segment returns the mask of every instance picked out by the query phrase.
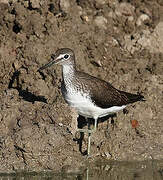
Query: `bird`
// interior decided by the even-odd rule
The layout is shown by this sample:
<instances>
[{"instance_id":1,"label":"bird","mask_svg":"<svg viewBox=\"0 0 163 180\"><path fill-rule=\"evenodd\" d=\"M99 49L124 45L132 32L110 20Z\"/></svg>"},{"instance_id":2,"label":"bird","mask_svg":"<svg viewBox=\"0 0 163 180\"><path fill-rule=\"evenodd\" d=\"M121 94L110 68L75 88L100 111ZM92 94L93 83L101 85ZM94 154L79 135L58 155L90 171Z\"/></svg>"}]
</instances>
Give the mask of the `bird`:
<instances>
[{"instance_id":1,"label":"bird","mask_svg":"<svg viewBox=\"0 0 163 180\"><path fill-rule=\"evenodd\" d=\"M84 72L78 71L76 67L76 63L75 54L73 50L69 48L61 48L51 55L51 60L46 64L39 68L39 72L53 65L54 64L58 64L62 66L62 73L61 92L67 104L75 109L79 115L83 116L87 119L88 118L94 118L94 128L90 129L89 125L87 129L78 129L79 132L88 133L88 138L87 155L90 156L90 151L91 137L92 133L96 131L98 118L100 118L112 114L114 114L119 111L124 109L128 105L135 102L140 101L144 101L144 96L139 93L137 94L131 94L131 93L119 90L114 87L108 82L101 79L88 74Z\"/></svg>"}]
</instances>

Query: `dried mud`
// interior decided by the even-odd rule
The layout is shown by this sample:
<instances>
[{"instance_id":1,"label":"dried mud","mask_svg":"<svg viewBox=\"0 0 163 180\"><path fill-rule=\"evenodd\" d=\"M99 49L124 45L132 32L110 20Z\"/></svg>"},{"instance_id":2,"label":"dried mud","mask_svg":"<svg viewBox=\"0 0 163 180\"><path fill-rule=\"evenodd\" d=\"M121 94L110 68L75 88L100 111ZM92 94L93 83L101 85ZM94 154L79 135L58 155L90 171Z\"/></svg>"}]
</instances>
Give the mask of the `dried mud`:
<instances>
[{"instance_id":1,"label":"dried mud","mask_svg":"<svg viewBox=\"0 0 163 180\"><path fill-rule=\"evenodd\" d=\"M87 145L87 135L76 134L77 114L65 103L60 91L61 73L61 68L58 66L54 66L41 73L37 71L39 67L45 63L50 59L50 55L55 52L58 48L67 47L71 48L75 51L77 68L90 74L103 79L111 83L117 88L126 91L134 93L140 92L145 96L146 102L136 103L127 107L128 113L119 112L113 119L109 118L100 119L98 125L98 131L94 133L92 139L91 150L93 157L91 160L103 159L120 160L134 160L163 159L163 53L163 4L161 0L130 1L132 2L113 0L51 0L45 1L41 0L30 0L26 1L20 0L2 0L0 4L0 100L0 172L10 172L18 170L33 170L37 171L46 170L58 170L63 169L68 170L72 169L77 171L85 162L87 158L83 155ZM86 127L87 124L80 116L78 124L82 121ZM132 122L139 122L135 127Z\"/></svg>"}]
</instances>

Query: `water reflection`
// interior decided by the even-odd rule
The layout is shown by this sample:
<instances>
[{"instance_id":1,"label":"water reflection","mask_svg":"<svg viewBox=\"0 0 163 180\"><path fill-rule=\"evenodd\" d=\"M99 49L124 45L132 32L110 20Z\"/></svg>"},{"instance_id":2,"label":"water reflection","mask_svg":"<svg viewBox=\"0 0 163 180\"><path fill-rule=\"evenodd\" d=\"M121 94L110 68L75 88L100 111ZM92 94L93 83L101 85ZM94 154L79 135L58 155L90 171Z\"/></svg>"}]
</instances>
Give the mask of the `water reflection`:
<instances>
[{"instance_id":1,"label":"water reflection","mask_svg":"<svg viewBox=\"0 0 163 180\"><path fill-rule=\"evenodd\" d=\"M94 168L89 168L89 176L85 179L89 179L94 176L94 180L102 179L117 180L163 180L163 161L156 161L136 162L118 162L112 161L114 162L98 162L92 167Z\"/></svg>"},{"instance_id":2,"label":"water reflection","mask_svg":"<svg viewBox=\"0 0 163 180\"><path fill-rule=\"evenodd\" d=\"M73 174L72 168L71 171L67 170L67 174L64 170L59 173L53 172L52 171L48 172L44 172L36 173L37 172L24 173L22 172L9 174L3 173L0 174L0 180L9 180L13 179L17 180L40 180L45 179L49 180L53 179L62 180L163 180L163 161L157 161L135 162L130 162L102 161L98 161L94 162L87 162L87 163L86 167L81 167L79 171L77 172L76 170Z\"/></svg>"}]
</instances>

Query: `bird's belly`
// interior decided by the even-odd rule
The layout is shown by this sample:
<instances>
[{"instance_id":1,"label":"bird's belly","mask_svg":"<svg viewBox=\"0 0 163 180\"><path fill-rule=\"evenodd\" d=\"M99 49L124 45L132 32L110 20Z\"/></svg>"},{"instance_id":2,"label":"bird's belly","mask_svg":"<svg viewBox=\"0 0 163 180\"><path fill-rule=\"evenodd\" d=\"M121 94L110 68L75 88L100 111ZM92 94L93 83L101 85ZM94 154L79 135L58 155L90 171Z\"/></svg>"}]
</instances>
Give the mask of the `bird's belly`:
<instances>
[{"instance_id":1,"label":"bird's belly","mask_svg":"<svg viewBox=\"0 0 163 180\"><path fill-rule=\"evenodd\" d=\"M105 109L99 107L94 104L87 94L75 93L70 94L72 93L63 94L66 101L70 106L75 108L79 114L85 117L92 118L97 118L105 116L116 112L125 108L127 106L114 106L109 108L105 108Z\"/></svg>"}]
</instances>

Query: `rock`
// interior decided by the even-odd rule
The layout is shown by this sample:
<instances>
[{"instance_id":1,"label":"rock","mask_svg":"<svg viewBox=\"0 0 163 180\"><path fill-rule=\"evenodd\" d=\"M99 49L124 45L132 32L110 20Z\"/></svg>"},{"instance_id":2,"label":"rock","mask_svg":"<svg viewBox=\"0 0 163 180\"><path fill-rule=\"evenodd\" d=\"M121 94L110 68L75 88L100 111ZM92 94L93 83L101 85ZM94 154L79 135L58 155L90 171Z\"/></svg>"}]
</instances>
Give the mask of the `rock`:
<instances>
[{"instance_id":1,"label":"rock","mask_svg":"<svg viewBox=\"0 0 163 180\"><path fill-rule=\"evenodd\" d=\"M81 19L86 22L89 22L90 20L88 16L84 15L80 17L82 18Z\"/></svg>"},{"instance_id":2,"label":"rock","mask_svg":"<svg viewBox=\"0 0 163 180\"><path fill-rule=\"evenodd\" d=\"M130 4L131 3L124 3L126 2L122 3L118 4L118 5L115 10L115 14L118 16L132 16L134 13L135 7Z\"/></svg>"},{"instance_id":3,"label":"rock","mask_svg":"<svg viewBox=\"0 0 163 180\"><path fill-rule=\"evenodd\" d=\"M96 4L101 5L107 4L105 3L108 1L105 0L95 0Z\"/></svg>"},{"instance_id":4,"label":"rock","mask_svg":"<svg viewBox=\"0 0 163 180\"><path fill-rule=\"evenodd\" d=\"M16 71L17 70L21 67L21 66L18 61L17 59L13 64L13 65Z\"/></svg>"},{"instance_id":5,"label":"rock","mask_svg":"<svg viewBox=\"0 0 163 180\"><path fill-rule=\"evenodd\" d=\"M140 33L134 33L136 34L132 35L132 39L130 35L127 35L123 38L125 39L125 43L124 48L130 52L132 54L136 51L140 51L142 49L147 48L152 53L159 53L163 52L163 22L160 22L156 27L154 30L154 32L152 33L148 30L143 30L140 35Z\"/></svg>"},{"instance_id":6,"label":"rock","mask_svg":"<svg viewBox=\"0 0 163 180\"><path fill-rule=\"evenodd\" d=\"M40 0L30 0L30 2L33 8L40 8Z\"/></svg>"},{"instance_id":7,"label":"rock","mask_svg":"<svg viewBox=\"0 0 163 180\"><path fill-rule=\"evenodd\" d=\"M133 16L129 16L128 19L128 21L132 22L134 19L134 17Z\"/></svg>"},{"instance_id":8,"label":"rock","mask_svg":"<svg viewBox=\"0 0 163 180\"><path fill-rule=\"evenodd\" d=\"M2 3L8 4L9 3L8 0L1 0L1 4Z\"/></svg>"},{"instance_id":9,"label":"rock","mask_svg":"<svg viewBox=\"0 0 163 180\"><path fill-rule=\"evenodd\" d=\"M69 0L60 0L60 5L61 9L65 12L68 12L70 8L70 4Z\"/></svg>"},{"instance_id":10,"label":"rock","mask_svg":"<svg viewBox=\"0 0 163 180\"><path fill-rule=\"evenodd\" d=\"M95 24L100 28L103 29L107 29L107 19L105 17L101 16L96 16L94 20Z\"/></svg>"},{"instance_id":11,"label":"rock","mask_svg":"<svg viewBox=\"0 0 163 180\"><path fill-rule=\"evenodd\" d=\"M110 159L111 158L111 154L108 152L104 152L105 155L107 159Z\"/></svg>"},{"instance_id":12,"label":"rock","mask_svg":"<svg viewBox=\"0 0 163 180\"><path fill-rule=\"evenodd\" d=\"M107 1L105 0L95 0L95 4L97 8L101 8L104 4L106 4Z\"/></svg>"},{"instance_id":13,"label":"rock","mask_svg":"<svg viewBox=\"0 0 163 180\"><path fill-rule=\"evenodd\" d=\"M163 22L160 22L156 27L150 38L151 44L151 45L152 46L148 47L151 52L156 53L162 53L163 51Z\"/></svg>"},{"instance_id":14,"label":"rock","mask_svg":"<svg viewBox=\"0 0 163 180\"><path fill-rule=\"evenodd\" d=\"M94 60L90 62L92 63L92 64L97 67L102 67L101 61L99 60Z\"/></svg>"},{"instance_id":15,"label":"rock","mask_svg":"<svg viewBox=\"0 0 163 180\"><path fill-rule=\"evenodd\" d=\"M63 127L63 123L61 123L57 124L61 127Z\"/></svg>"},{"instance_id":16,"label":"rock","mask_svg":"<svg viewBox=\"0 0 163 180\"><path fill-rule=\"evenodd\" d=\"M148 50L152 53L159 53L163 52L163 22L161 22L155 27L157 28L155 28L153 33L150 33L150 31L143 31L143 36L141 35L137 42L138 43L144 48L150 49Z\"/></svg>"},{"instance_id":17,"label":"rock","mask_svg":"<svg viewBox=\"0 0 163 180\"><path fill-rule=\"evenodd\" d=\"M145 14L141 14L143 15L140 15L136 23L138 25L136 26L141 26L144 21L149 20L150 20L149 16Z\"/></svg>"}]
</instances>

